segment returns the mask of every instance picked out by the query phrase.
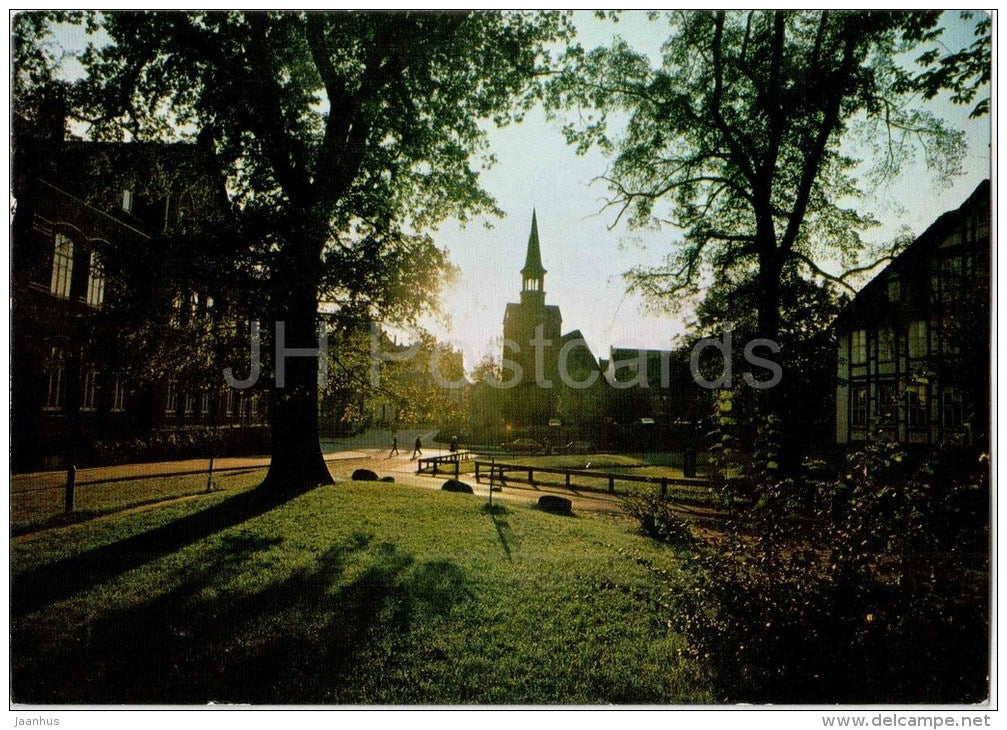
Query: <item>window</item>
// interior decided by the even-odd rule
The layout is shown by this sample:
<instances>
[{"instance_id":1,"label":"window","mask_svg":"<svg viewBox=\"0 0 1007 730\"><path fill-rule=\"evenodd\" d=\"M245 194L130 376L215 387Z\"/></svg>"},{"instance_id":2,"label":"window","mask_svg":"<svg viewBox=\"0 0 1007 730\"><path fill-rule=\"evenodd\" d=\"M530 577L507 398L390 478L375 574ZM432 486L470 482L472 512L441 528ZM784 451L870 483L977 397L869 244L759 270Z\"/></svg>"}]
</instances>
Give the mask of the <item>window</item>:
<instances>
[{"instance_id":1,"label":"window","mask_svg":"<svg viewBox=\"0 0 1007 730\"><path fill-rule=\"evenodd\" d=\"M49 363L46 399L44 409L49 410L62 410L65 403L65 384L66 370L64 352L59 348L52 348Z\"/></svg>"},{"instance_id":2,"label":"window","mask_svg":"<svg viewBox=\"0 0 1007 730\"><path fill-rule=\"evenodd\" d=\"M166 406L165 411L167 415L173 415L177 414L178 408L178 393L177 388L174 382L170 381L167 388Z\"/></svg>"},{"instance_id":3,"label":"window","mask_svg":"<svg viewBox=\"0 0 1007 730\"><path fill-rule=\"evenodd\" d=\"M113 394L111 408L112 412L122 412L124 409L125 395L125 391L124 387L119 379L116 379L113 384Z\"/></svg>"},{"instance_id":4,"label":"window","mask_svg":"<svg viewBox=\"0 0 1007 730\"><path fill-rule=\"evenodd\" d=\"M87 369L84 373L83 377L80 410L91 411L95 410L97 403L98 390L97 381L97 371L93 369Z\"/></svg>"},{"instance_id":5,"label":"window","mask_svg":"<svg viewBox=\"0 0 1007 730\"><path fill-rule=\"evenodd\" d=\"M201 415L205 416L210 414L210 393L207 391L203 391L200 397L200 401L199 408Z\"/></svg>"},{"instance_id":6,"label":"window","mask_svg":"<svg viewBox=\"0 0 1007 730\"><path fill-rule=\"evenodd\" d=\"M878 410L877 414L881 422L887 426L892 427L897 426L899 418L898 397L898 390L895 383L883 383L878 385L878 402L877 406Z\"/></svg>"},{"instance_id":7,"label":"window","mask_svg":"<svg viewBox=\"0 0 1007 730\"><path fill-rule=\"evenodd\" d=\"M851 423L854 428L866 428L868 420L868 411L869 395L868 386L864 385L858 385L851 389L852 406Z\"/></svg>"},{"instance_id":8,"label":"window","mask_svg":"<svg viewBox=\"0 0 1007 730\"><path fill-rule=\"evenodd\" d=\"M128 189L124 189L122 197L122 210L128 213L131 213L133 209L133 196L132 191Z\"/></svg>"},{"instance_id":9,"label":"window","mask_svg":"<svg viewBox=\"0 0 1007 730\"><path fill-rule=\"evenodd\" d=\"M905 393L907 426L910 430L923 430L927 425L927 385L913 384L908 386Z\"/></svg>"},{"instance_id":10,"label":"window","mask_svg":"<svg viewBox=\"0 0 1007 730\"><path fill-rule=\"evenodd\" d=\"M895 358L895 342L894 331L890 328L882 328L878 334L878 358L879 362L892 362Z\"/></svg>"},{"instance_id":11,"label":"window","mask_svg":"<svg viewBox=\"0 0 1007 730\"><path fill-rule=\"evenodd\" d=\"M899 279L893 277L888 281L887 292L889 302L896 303L901 300L901 287Z\"/></svg>"},{"instance_id":12,"label":"window","mask_svg":"<svg viewBox=\"0 0 1007 730\"><path fill-rule=\"evenodd\" d=\"M851 339L852 343L852 364L863 364L867 362L867 343L866 330L857 330L852 333Z\"/></svg>"},{"instance_id":13,"label":"window","mask_svg":"<svg viewBox=\"0 0 1007 730\"><path fill-rule=\"evenodd\" d=\"M964 422L964 395L960 390L953 388L946 388L943 392L941 406L941 424L943 429L948 431L961 429Z\"/></svg>"},{"instance_id":14,"label":"window","mask_svg":"<svg viewBox=\"0 0 1007 730\"><path fill-rule=\"evenodd\" d=\"M187 392L184 397L184 412L186 415L190 415L194 413L195 409L195 404L196 400L195 393Z\"/></svg>"},{"instance_id":15,"label":"window","mask_svg":"<svg viewBox=\"0 0 1007 730\"><path fill-rule=\"evenodd\" d=\"M960 296L963 284L964 257L960 256L952 256L943 260L940 265L940 297L941 301L953 301Z\"/></svg>"},{"instance_id":16,"label":"window","mask_svg":"<svg viewBox=\"0 0 1007 730\"><path fill-rule=\"evenodd\" d=\"M92 251L90 257L90 262L88 282L86 297L87 304L98 309L102 306L104 296L105 280L104 271L97 251Z\"/></svg>"},{"instance_id":17,"label":"window","mask_svg":"<svg viewBox=\"0 0 1007 730\"><path fill-rule=\"evenodd\" d=\"M226 403L225 412L228 416L234 414L235 402L235 388L228 386L226 389Z\"/></svg>"},{"instance_id":18,"label":"window","mask_svg":"<svg viewBox=\"0 0 1007 730\"><path fill-rule=\"evenodd\" d=\"M914 358L922 357L926 356L928 352L927 333L927 323L924 321L914 321L909 326L908 351L909 357Z\"/></svg>"},{"instance_id":19,"label":"window","mask_svg":"<svg viewBox=\"0 0 1007 730\"><path fill-rule=\"evenodd\" d=\"M51 285L51 293L59 297L68 299L70 295L73 261L73 243L69 238L61 234L56 234L55 241Z\"/></svg>"}]
</instances>

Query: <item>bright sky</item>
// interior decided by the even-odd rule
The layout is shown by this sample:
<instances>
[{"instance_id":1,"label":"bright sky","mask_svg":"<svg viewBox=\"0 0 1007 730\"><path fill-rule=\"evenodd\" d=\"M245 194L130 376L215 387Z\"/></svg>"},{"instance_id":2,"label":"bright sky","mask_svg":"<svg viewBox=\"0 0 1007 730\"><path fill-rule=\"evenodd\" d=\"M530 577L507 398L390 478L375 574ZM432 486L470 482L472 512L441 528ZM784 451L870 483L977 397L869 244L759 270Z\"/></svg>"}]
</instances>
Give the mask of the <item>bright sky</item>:
<instances>
[{"instance_id":1,"label":"bright sky","mask_svg":"<svg viewBox=\"0 0 1007 730\"><path fill-rule=\"evenodd\" d=\"M444 308L451 322L446 326L431 321L430 328L439 338L462 350L469 369L486 353L498 353L505 303L517 300L532 211L537 208L547 302L561 306L564 330L581 329L596 356L605 356L611 346L668 348L673 337L682 333L687 312L679 316L647 314L638 296L628 294L621 274L634 266L659 262L675 242L676 231L631 231L621 224L609 231L615 212L602 209L606 186L591 181L607 170L607 160L597 151L579 157L565 142L556 123L548 123L540 109L528 114L523 123L499 129L488 126L492 151L499 163L483 175L484 186L495 198L507 217L477 219L463 228L454 221L446 221L434 235L439 245L446 248L462 273L444 295ZM891 239L904 224L917 235L943 211L959 206L978 183L990 175L990 119L968 120L968 109L937 100L931 109L966 132L969 146L964 173L949 187L937 186L922 165L907 169L898 182L872 199L873 212L884 224L873 236L878 241ZM644 12L627 12L619 23L597 20L590 11L575 13L580 43L586 48L607 44L619 34L635 48L648 53L656 64L667 25L648 22ZM955 49L972 41L971 24L962 22L955 11L944 14L944 43ZM80 47L84 42L77 29L60 40L65 48ZM65 71L69 78L81 73L72 64Z\"/></svg>"}]
</instances>

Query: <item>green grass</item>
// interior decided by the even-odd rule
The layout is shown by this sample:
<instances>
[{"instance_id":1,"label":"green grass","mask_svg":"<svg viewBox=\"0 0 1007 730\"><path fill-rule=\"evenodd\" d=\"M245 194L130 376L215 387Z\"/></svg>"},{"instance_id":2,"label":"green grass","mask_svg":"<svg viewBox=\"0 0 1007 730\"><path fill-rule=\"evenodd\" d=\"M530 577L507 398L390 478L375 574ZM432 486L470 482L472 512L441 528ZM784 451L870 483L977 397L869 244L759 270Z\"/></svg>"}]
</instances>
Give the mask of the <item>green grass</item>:
<instances>
[{"instance_id":1,"label":"green grass","mask_svg":"<svg viewBox=\"0 0 1007 730\"><path fill-rule=\"evenodd\" d=\"M675 573L677 555L639 535L627 518L548 515L530 507L507 505L501 513L488 514L480 498L384 484L345 483L265 504L255 493L206 495L12 540L12 697L20 703L200 703L211 702L383 704L548 704L705 702L711 698L695 667L678 654L684 645L645 598L652 580L628 555L640 553Z\"/></svg>"}]
</instances>

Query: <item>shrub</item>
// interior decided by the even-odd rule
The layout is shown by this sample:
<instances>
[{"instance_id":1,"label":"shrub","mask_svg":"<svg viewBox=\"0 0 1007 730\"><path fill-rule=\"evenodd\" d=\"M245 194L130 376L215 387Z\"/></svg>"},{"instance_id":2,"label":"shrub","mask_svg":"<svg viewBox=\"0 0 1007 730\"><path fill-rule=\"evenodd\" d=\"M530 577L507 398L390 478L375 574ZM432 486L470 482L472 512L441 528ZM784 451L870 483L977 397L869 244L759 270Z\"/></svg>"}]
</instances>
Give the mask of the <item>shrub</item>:
<instances>
[{"instance_id":1,"label":"shrub","mask_svg":"<svg viewBox=\"0 0 1007 730\"><path fill-rule=\"evenodd\" d=\"M690 569L673 575L656 570L653 600L663 607L670 625L688 637L690 657L705 670L721 702L814 703L962 703L984 701L988 696L988 549L985 542L988 518L981 497L989 467L973 460L971 470L960 463L954 477L936 478L932 467L908 468L899 447L878 437L851 454L838 479L819 469L824 481L779 476L771 440L756 446L749 475L758 497L749 508L735 510L718 542L698 542L683 557ZM667 509L642 498L628 505L651 537L668 542L677 525L663 526Z\"/></svg>"},{"instance_id":2,"label":"shrub","mask_svg":"<svg viewBox=\"0 0 1007 730\"><path fill-rule=\"evenodd\" d=\"M355 469L351 476L351 480L356 481L378 481L378 475L372 470L360 468L360 469Z\"/></svg>"},{"instance_id":3,"label":"shrub","mask_svg":"<svg viewBox=\"0 0 1007 730\"><path fill-rule=\"evenodd\" d=\"M630 515L638 520L644 533L656 540L674 545L691 545L694 541L692 534L685 522L672 511L671 505L667 500L651 495L637 495L631 494L622 498L623 509Z\"/></svg>"}]
</instances>

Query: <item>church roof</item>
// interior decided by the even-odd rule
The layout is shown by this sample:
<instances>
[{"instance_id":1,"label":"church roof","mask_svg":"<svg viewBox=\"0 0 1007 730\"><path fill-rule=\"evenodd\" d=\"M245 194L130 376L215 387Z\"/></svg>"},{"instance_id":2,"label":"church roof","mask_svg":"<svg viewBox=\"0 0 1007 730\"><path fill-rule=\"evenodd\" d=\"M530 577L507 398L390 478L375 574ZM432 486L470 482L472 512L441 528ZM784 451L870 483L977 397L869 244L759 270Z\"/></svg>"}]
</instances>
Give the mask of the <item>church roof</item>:
<instances>
[{"instance_id":1,"label":"church roof","mask_svg":"<svg viewBox=\"0 0 1007 730\"><path fill-rule=\"evenodd\" d=\"M528 241L526 260L525 264L521 271L522 275L528 277L542 277L546 272L542 263L537 225L536 213L533 208L533 214L530 233Z\"/></svg>"}]
</instances>

